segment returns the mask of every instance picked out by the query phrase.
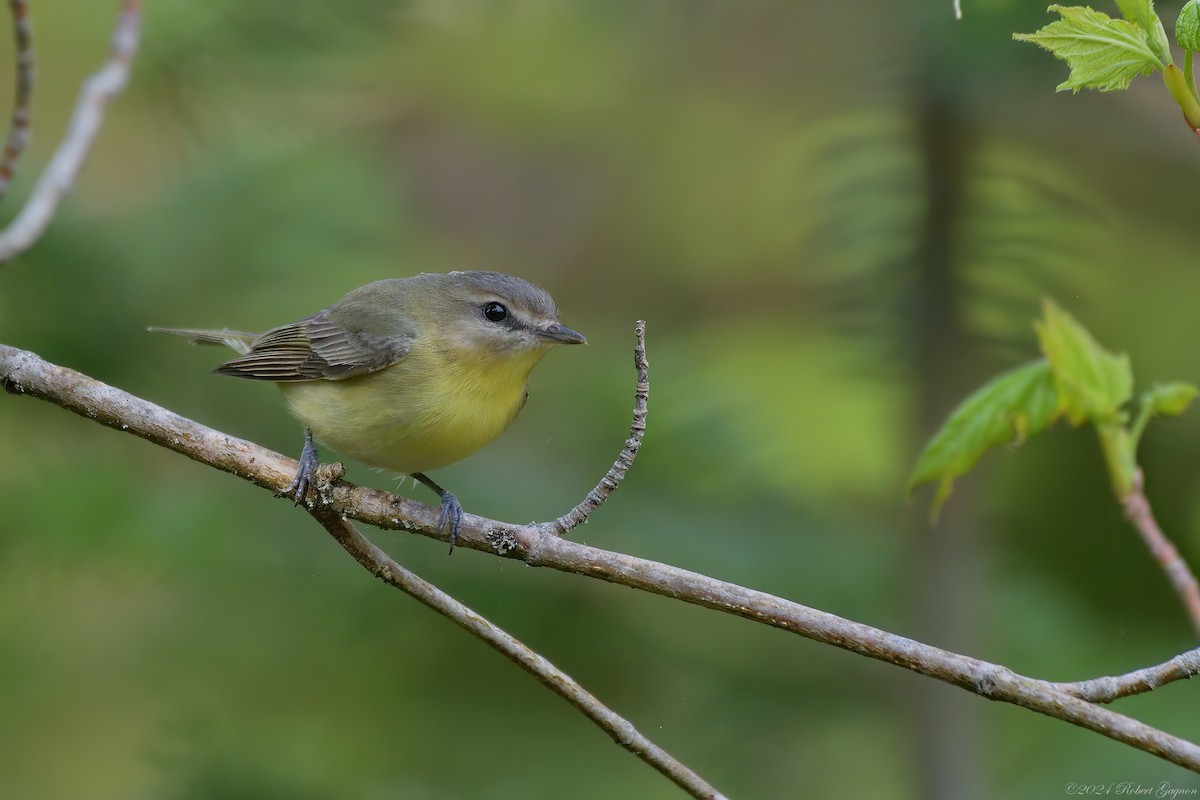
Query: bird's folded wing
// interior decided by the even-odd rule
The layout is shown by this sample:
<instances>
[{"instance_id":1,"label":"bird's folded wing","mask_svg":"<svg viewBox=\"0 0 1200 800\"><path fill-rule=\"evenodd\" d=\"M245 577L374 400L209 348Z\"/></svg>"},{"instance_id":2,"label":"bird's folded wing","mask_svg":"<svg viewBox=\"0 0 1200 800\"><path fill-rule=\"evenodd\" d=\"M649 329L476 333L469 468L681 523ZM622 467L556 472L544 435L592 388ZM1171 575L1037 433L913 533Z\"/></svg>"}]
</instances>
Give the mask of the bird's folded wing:
<instances>
[{"instance_id":1,"label":"bird's folded wing","mask_svg":"<svg viewBox=\"0 0 1200 800\"><path fill-rule=\"evenodd\" d=\"M241 378L285 382L343 379L374 372L397 362L409 352L413 337L407 334L387 335L365 331L350 330L336 323L323 311L299 321L267 331L252 342L249 352L220 366L213 373Z\"/></svg>"}]
</instances>

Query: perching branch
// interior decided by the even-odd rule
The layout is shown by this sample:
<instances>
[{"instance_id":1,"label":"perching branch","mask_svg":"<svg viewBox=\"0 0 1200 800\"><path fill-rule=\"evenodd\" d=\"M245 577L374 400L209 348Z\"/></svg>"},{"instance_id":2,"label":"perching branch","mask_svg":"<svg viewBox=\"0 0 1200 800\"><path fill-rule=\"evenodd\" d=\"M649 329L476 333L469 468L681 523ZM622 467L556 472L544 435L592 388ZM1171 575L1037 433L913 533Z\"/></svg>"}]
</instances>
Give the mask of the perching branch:
<instances>
[{"instance_id":1,"label":"perching branch","mask_svg":"<svg viewBox=\"0 0 1200 800\"><path fill-rule=\"evenodd\" d=\"M1091 730L1200 773L1200 746L1079 698L1050 683L1020 675L1005 667L957 654L767 594L665 564L591 547L543 532L537 524L514 525L465 514L457 544L540 566L597 578L750 619L941 680L993 700L1011 703ZM74 371L50 364L34 354L0 344L0 388L40 398L106 425L138 436L276 492L286 486L298 466L295 461L250 442L216 431ZM315 503L330 513L392 530L407 530L445 542L447 534L440 532L436 508L378 490L336 481L326 483Z\"/></svg>"},{"instance_id":2,"label":"perching branch","mask_svg":"<svg viewBox=\"0 0 1200 800\"><path fill-rule=\"evenodd\" d=\"M382 581L404 592L478 637L539 680L543 685L563 698L611 736L616 743L647 763L693 797L724 800L724 796L680 762L641 734L632 724L604 705L568 675L542 656L465 605L396 562L329 506L315 503L309 511L352 557Z\"/></svg>"},{"instance_id":3,"label":"perching branch","mask_svg":"<svg viewBox=\"0 0 1200 800\"><path fill-rule=\"evenodd\" d=\"M1134 471L1131 491L1120 499L1126 519L1132 524L1142 537L1151 553L1161 566L1186 609L1195 630L1200 634L1200 587L1195 576L1176 548L1167 538L1156 521L1144 491L1144 477L1141 469L1137 467Z\"/></svg>"},{"instance_id":4,"label":"perching branch","mask_svg":"<svg viewBox=\"0 0 1200 800\"><path fill-rule=\"evenodd\" d=\"M26 0L8 0L14 28L16 85L9 133L0 162L0 198L5 194L14 175L20 158L30 138L31 106L34 83L34 73L35 55L33 47L33 31Z\"/></svg>"},{"instance_id":5,"label":"perching branch","mask_svg":"<svg viewBox=\"0 0 1200 800\"><path fill-rule=\"evenodd\" d=\"M62 199L72 187L86 158L102 122L106 104L126 85L131 63L139 42L141 17L139 0L123 0L122 8L112 36L110 53L103 67L85 81L64 137L19 214L0 233L0 262L11 260L31 247L40 237L53 218ZM14 114L14 133L16 129L17 110Z\"/></svg>"},{"instance_id":6,"label":"perching branch","mask_svg":"<svg viewBox=\"0 0 1200 800\"><path fill-rule=\"evenodd\" d=\"M640 449L645 433L649 385L648 378L648 364L645 348L645 320L639 320L635 326L636 344L634 352L634 364L637 375L634 409L630 435L617 459L598 485L571 511L544 526L547 531L563 535L587 520L591 513L602 504L623 480Z\"/></svg>"}]
</instances>

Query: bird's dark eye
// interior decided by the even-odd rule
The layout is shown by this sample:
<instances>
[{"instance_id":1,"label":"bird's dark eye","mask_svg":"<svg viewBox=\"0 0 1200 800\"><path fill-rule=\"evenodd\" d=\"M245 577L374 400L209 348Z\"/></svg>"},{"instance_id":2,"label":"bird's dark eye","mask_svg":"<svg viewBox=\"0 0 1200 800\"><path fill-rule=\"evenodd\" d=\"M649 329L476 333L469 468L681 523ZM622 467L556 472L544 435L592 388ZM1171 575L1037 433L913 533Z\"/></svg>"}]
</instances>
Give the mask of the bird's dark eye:
<instances>
[{"instance_id":1,"label":"bird's dark eye","mask_svg":"<svg viewBox=\"0 0 1200 800\"><path fill-rule=\"evenodd\" d=\"M507 308L503 305L497 302L490 302L483 306L482 313L487 320L494 322L500 322L507 318L508 314Z\"/></svg>"}]
</instances>

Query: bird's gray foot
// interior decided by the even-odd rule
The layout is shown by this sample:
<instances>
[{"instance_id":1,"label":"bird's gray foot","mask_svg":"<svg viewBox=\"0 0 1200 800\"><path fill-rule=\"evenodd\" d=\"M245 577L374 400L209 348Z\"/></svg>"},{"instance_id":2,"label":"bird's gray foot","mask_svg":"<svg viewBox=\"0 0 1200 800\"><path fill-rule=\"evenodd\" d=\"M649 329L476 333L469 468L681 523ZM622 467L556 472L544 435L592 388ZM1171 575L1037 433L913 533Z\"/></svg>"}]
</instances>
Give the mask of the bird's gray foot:
<instances>
[{"instance_id":1,"label":"bird's gray foot","mask_svg":"<svg viewBox=\"0 0 1200 800\"><path fill-rule=\"evenodd\" d=\"M318 453L313 440L311 430L306 429L304 443L299 460L299 469L287 487L276 495L292 499L294 505L298 506L305 498L307 491L315 476L316 471L320 464Z\"/></svg>"},{"instance_id":2,"label":"bird's gray foot","mask_svg":"<svg viewBox=\"0 0 1200 800\"><path fill-rule=\"evenodd\" d=\"M449 553L452 553L459 533L464 512L454 493L444 490L441 496L441 509L439 517L439 530L449 529Z\"/></svg>"},{"instance_id":3,"label":"bird's gray foot","mask_svg":"<svg viewBox=\"0 0 1200 800\"><path fill-rule=\"evenodd\" d=\"M439 531L448 530L449 553L452 554L460 530L464 512L461 505L453 493L444 489L431 479L421 473L414 473L412 477L438 494L441 499L441 508L439 518Z\"/></svg>"}]
</instances>

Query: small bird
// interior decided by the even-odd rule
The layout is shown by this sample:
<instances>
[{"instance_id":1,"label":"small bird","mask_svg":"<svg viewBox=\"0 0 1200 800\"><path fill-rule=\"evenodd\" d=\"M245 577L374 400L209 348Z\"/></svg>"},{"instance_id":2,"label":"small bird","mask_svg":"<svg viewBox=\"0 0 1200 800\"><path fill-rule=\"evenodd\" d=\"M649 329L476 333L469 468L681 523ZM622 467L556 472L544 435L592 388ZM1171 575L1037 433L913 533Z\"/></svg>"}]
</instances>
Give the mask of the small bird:
<instances>
[{"instance_id":1,"label":"small bird","mask_svg":"<svg viewBox=\"0 0 1200 800\"><path fill-rule=\"evenodd\" d=\"M227 330L199 330L150 327L150 331L184 336L196 343L223 344L241 355L214 369L215 374L277 383L292 413L306 428L297 476L281 494L301 503L320 461L312 439L360 462L411 476L441 496L440 529L448 528L452 553L464 513L456 497L424 473L460 461L488 444L507 428L526 403L529 373L554 344L586 344L585 336L560 324L558 309L548 292L518 277L490 271L457 271L383 280L355 289L329 308L261 334Z\"/></svg>"}]
</instances>

